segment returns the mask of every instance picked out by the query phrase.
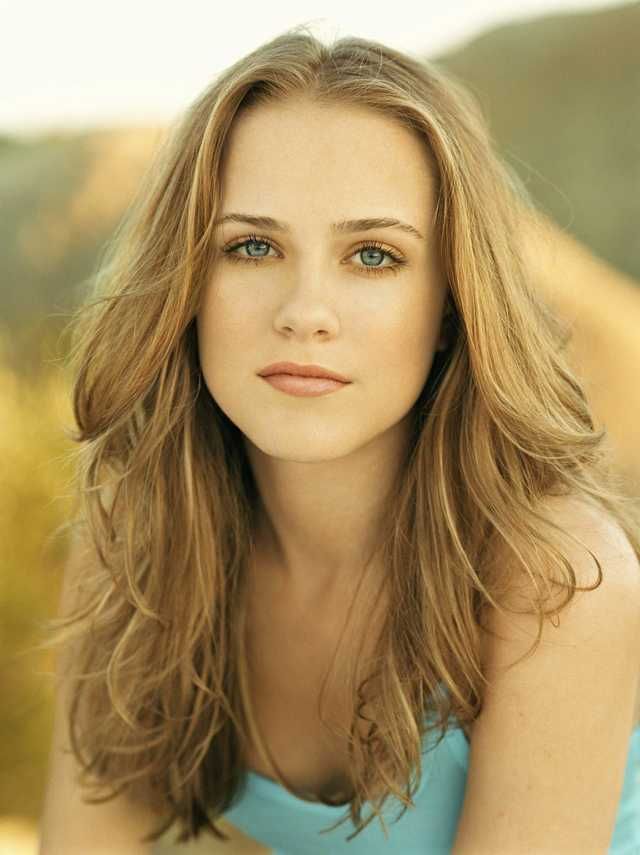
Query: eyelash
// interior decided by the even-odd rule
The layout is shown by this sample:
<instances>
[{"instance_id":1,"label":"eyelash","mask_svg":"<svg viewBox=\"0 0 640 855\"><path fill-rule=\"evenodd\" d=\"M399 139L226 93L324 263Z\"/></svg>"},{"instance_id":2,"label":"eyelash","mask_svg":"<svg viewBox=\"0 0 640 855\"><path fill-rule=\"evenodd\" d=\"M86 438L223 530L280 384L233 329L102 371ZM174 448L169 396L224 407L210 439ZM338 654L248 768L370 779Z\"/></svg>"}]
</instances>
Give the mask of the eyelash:
<instances>
[{"instance_id":1,"label":"eyelash","mask_svg":"<svg viewBox=\"0 0 640 855\"><path fill-rule=\"evenodd\" d=\"M393 260L394 264L383 267L374 267L360 266L356 265L359 271L364 271L365 276L374 275L381 275L388 272L398 273L400 267L408 263L395 253L384 247L384 245L377 241L371 241L358 246L353 252L352 255L367 249L374 249L381 250ZM255 258L245 257L234 254L234 250L243 247L247 244L253 242L267 245L275 250L275 246L268 239L255 235L250 235L241 241L223 248L223 251L230 261L243 263L261 264L266 257L260 258Z\"/></svg>"}]
</instances>

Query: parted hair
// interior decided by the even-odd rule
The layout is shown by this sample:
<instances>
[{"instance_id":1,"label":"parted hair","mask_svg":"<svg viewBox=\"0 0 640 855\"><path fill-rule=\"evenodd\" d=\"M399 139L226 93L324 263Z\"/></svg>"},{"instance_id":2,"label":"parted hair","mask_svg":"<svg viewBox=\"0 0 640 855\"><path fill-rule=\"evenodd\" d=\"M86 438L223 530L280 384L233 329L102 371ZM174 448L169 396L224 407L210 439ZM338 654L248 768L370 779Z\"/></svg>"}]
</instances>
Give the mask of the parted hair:
<instances>
[{"instance_id":1,"label":"parted hair","mask_svg":"<svg viewBox=\"0 0 640 855\"><path fill-rule=\"evenodd\" d=\"M530 580L528 607L539 619L539 643L544 621L557 616L580 588L571 564L557 544L547 497L579 494L596 502L614 516L639 556L638 511L615 474L605 429L596 429L583 387L564 354L569 333L536 292L519 239L522 213L535 210L521 182L498 155L476 96L436 64L364 38L344 37L325 45L303 25L280 34L225 69L173 123L158 147L134 197L96 265L88 294L73 313L68 364L72 381L75 511L63 528L87 545L85 566L80 561L71 611L48 620L44 646L61 645L69 684L68 731L89 801L104 801L122 792L157 809L163 820L146 839L155 840L176 822L181 843L204 830L229 840L215 822L237 798L246 780L245 749L255 729L245 650L245 571L254 548L256 485L243 450L242 434L213 400L201 375L195 321L207 277L217 260L212 224L220 212L221 160L234 119L258 105L305 97L316 103L363 106L411 130L425 144L437 190L432 222L448 285L446 313L450 344L437 354L414 411L413 443L399 467L378 541L389 605L367 673L354 656L347 690L355 711L348 737L353 792L345 813L361 831L391 794L410 807L427 727L443 735L451 720L470 724L480 714L487 682L480 658L481 629L487 608L509 610L508 595L517 577ZM603 579L600 564L593 554L595 587ZM366 801L373 807L366 822L361 813ZM565 591L560 607L554 592Z\"/></svg>"}]
</instances>

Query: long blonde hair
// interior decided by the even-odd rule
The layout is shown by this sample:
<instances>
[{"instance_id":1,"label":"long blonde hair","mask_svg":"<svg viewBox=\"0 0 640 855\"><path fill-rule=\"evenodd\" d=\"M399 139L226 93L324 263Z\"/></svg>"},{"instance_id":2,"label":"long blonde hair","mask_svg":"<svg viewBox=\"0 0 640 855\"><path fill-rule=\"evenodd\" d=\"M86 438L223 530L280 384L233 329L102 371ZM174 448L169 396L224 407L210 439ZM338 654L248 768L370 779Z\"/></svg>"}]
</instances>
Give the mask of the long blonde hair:
<instances>
[{"instance_id":1,"label":"long blonde hair","mask_svg":"<svg viewBox=\"0 0 640 855\"><path fill-rule=\"evenodd\" d=\"M363 38L344 37L327 46L301 26L270 40L222 72L172 127L96 270L94 291L74 315L71 353L79 512L70 526L85 531L99 557L81 577L83 596L74 615L50 620L51 644L74 643L74 686L69 718L72 749L85 770L85 787L115 794L124 790L169 815L169 820L146 839L155 840L177 820L183 842L207 829L227 841L215 822L240 793L245 777L243 759L253 719L243 635L244 574L253 546L256 488L238 430L210 396L200 374L195 319L207 273L216 260L212 224L219 212L221 156L234 119L252 106L302 95L319 103L364 105L412 130L423 142L437 178L437 203L433 221L448 282L449 349L438 354L415 410L415 441L400 468L380 538L389 602L370 674L347 685L356 710L348 737L354 793L348 812L359 831L373 819L390 793L409 806L429 711L437 714L433 726L443 733L452 715L460 724L471 723L481 711L485 682L479 655L481 615L488 604L499 609L510 583L489 559L496 544L506 544L521 560L540 595L532 604L542 633L550 568L560 568L569 601L578 587L573 569L543 529L555 526L540 502L549 495L578 494L595 499L616 517L639 556L637 511L614 474L603 431L595 429L582 387L563 355L568 335L534 291L518 240L522 211L534 209L522 185L497 156L478 103L462 84L431 63ZM374 811L363 824L361 810L368 799ZM367 735L357 732L357 720L371 722ZM382 781L384 795L370 798Z\"/></svg>"}]
</instances>

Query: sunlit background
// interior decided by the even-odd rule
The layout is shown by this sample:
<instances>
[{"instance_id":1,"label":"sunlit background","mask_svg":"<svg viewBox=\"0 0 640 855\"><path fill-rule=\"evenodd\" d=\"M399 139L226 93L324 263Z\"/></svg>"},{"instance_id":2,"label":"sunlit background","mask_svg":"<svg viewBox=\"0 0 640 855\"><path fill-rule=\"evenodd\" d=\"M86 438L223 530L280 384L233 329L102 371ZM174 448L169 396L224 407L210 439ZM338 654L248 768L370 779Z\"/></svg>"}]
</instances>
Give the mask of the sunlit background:
<instances>
[{"instance_id":1,"label":"sunlit background","mask_svg":"<svg viewBox=\"0 0 640 855\"><path fill-rule=\"evenodd\" d=\"M243 4L128 2L67 2L0 2L0 80L0 522L0 855L35 855L51 736L53 657L31 652L43 620L55 613L67 548L65 540L50 535L70 514L70 472L65 456L71 446L64 431L72 426L63 327L84 291L102 250L119 221L165 129L217 73L256 46L295 24L306 23L325 41L349 34L372 38L443 64L471 89L483 107L500 154L521 177L541 210L600 262L574 276L570 266L560 270L553 305L575 331L570 351L575 369L584 379L598 422L607 427L619 469L637 495L640 491L640 238L640 3L544 2L525 0L431 3L314 2ZM266 852L240 838L225 848L212 839L198 845L173 847L170 834L153 852Z\"/></svg>"}]
</instances>

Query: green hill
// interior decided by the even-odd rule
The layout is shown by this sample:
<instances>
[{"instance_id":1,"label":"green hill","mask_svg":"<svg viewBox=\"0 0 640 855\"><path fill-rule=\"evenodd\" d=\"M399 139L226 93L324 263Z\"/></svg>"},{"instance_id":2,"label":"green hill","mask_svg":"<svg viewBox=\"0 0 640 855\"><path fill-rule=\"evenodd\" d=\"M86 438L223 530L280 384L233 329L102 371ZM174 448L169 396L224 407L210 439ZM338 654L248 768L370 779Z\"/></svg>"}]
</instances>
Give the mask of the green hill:
<instances>
[{"instance_id":1,"label":"green hill","mask_svg":"<svg viewBox=\"0 0 640 855\"><path fill-rule=\"evenodd\" d=\"M640 280L640 66L638 49L640 33L640 2L596 11L553 15L500 26L447 54L434 58L457 76L476 94L489 120L493 137L502 156L521 175L539 206L602 257L635 278Z\"/></svg>"}]
</instances>

